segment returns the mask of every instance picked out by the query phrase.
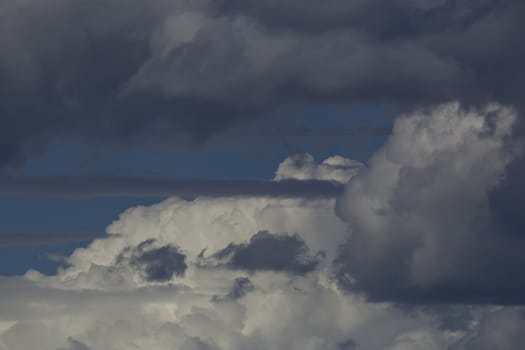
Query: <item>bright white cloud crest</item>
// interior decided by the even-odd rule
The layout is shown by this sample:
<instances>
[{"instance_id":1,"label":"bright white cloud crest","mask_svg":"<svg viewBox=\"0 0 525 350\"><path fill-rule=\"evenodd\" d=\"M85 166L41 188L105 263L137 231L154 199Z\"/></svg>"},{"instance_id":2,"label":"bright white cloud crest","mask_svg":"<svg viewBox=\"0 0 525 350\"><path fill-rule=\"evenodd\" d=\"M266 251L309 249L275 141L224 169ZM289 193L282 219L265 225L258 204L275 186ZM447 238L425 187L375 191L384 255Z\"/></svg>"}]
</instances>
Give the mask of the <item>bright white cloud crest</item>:
<instances>
[{"instance_id":1,"label":"bright white cloud crest","mask_svg":"<svg viewBox=\"0 0 525 350\"><path fill-rule=\"evenodd\" d=\"M518 311L507 307L499 317L501 311L483 307L470 308L461 327L448 327L438 313L416 309L409 313L386 303L367 303L362 297L342 292L336 282L332 262L340 254L338 248L351 237L347 224L334 213L335 200L317 199L285 199L262 197L234 197L230 198L200 198L190 201L174 197L152 206L130 208L107 228L112 238L95 240L88 248L76 250L69 258L70 266L53 276L45 276L31 270L23 277L1 279L0 291L0 350L94 350L291 349L362 349L366 350L409 349L469 349L484 336L491 337L490 330L478 336L475 321L485 316L517 319ZM387 146L373 157L367 171L360 163L335 156L317 165L309 155L288 158L279 167L275 178L324 179L345 182L361 171L349 184L346 195L339 203L339 213L364 233L357 233L357 241L369 256L382 253L389 241L383 237L386 227L393 224L389 203L394 199L408 208L415 203L404 201L403 187L397 187L403 177L413 176L401 164L415 171L439 160L447 164L447 185L430 182L417 198L425 214L441 203L432 189L445 194L463 185L467 200L451 204L469 209L472 202L478 203L477 188L494 184L507 160L499 156L503 138L510 130L512 112L490 106L484 113L497 116L490 131L486 119L461 111L456 104L442 106L436 112L399 119ZM411 266L414 279L420 283L431 283L437 277L421 275L417 267L426 268L431 251L416 258L418 265ZM303 264L303 255L311 258L313 268L304 270L290 268L290 264ZM422 215L425 222L407 221L411 236L416 226L435 222ZM371 242L359 236L367 234L378 238ZM481 323L486 328L491 319Z\"/></svg>"},{"instance_id":2,"label":"bright white cloud crest","mask_svg":"<svg viewBox=\"0 0 525 350\"><path fill-rule=\"evenodd\" d=\"M356 175L364 168L364 164L360 162L339 156L333 156L326 159L320 164L316 163L314 158L309 154L299 154L286 158L279 166L275 176L275 180L293 179L302 180L314 179L319 180L326 180L347 183L352 177Z\"/></svg>"}]
</instances>

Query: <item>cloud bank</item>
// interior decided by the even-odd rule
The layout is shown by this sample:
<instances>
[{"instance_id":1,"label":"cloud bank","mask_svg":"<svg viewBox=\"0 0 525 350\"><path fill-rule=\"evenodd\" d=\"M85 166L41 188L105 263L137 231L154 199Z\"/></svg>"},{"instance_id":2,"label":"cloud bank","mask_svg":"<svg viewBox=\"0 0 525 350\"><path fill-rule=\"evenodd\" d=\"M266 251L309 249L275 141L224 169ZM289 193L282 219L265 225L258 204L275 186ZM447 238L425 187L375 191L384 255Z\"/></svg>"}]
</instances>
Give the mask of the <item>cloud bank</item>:
<instances>
[{"instance_id":1,"label":"cloud bank","mask_svg":"<svg viewBox=\"0 0 525 350\"><path fill-rule=\"evenodd\" d=\"M462 329L453 334L440 329L445 313L406 312L392 305L368 303L363 298L342 293L332 275L331 261L337 255L337 247L346 235L346 224L336 217L333 210L334 200L267 199L269 198L205 198L189 201L174 198L152 206L131 208L108 228L108 232L124 232L119 236L93 242L88 248L76 250L69 259L70 266L53 276L44 276L32 270L22 277L2 278L0 285L0 348L7 350L51 349L193 349L394 349L410 343L414 348L442 349L463 340L474 342L476 327ZM229 260L228 264L202 265L202 257L223 251L231 246L238 258ZM306 246L312 252L323 251L316 264L305 264L302 255ZM480 307L467 318L472 322L493 315L493 310ZM296 234L260 234L265 230L272 232L296 232ZM252 250L247 262L242 254ZM268 246L279 248L269 252ZM157 266L163 266L159 275Z\"/></svg>"},{"instance_id":2,"label":"cloud bank","mask_svg":"<svg viewBox=\"0 0 525 350\"><path fill-rule=\"evenodd\" d=\"M29 157L38 153L53 139L74 139L91 146L137 143L165 146L198 145L228 130L240 130L254 120L269 120L277 109L326 103L376 102L403 108L454 99L467 103L478 104L493 100L523 108L524 54L521 44L525 6L521 0L384 0L360 1L328 0L320 4L314 1L230 1L214 0L182 1L151 0L146 3L134 0L54 0L43 2L35 0L5 0L0 7L0 115L2 120L0 164L4 170L16 169ZM229 134L234 143L242 138L241 130Z\"/></svg>"},{"instance_id":3,"label":"cloud bank","mask_svg":"<svg viewBox=\"0 0 525 350\"><path fill-rule=\"evenodd\" d=\"M354 176L358 174L365 166L360 162L339 156L330 157L324 160L319 165L310 154L298 154L287 158L280 164L275 174L274 179L279 181L292 179L303 180L322 180L339 182L345 184Z\"/></svg>"},{"instance_id":4,"label":"cloud bank","mask_svg":"<svg viewBox=\"0 0 525 350\"><path fill-rule=\"evenodd\" d=\"M501 229L491 210L492 194L505 184L505 173L514 159L521 157L522 146L510 136L516 118L514 110L493 103L482 109L466 109L454 102L400 117L388 141L348 183L340 199L254 196L200 197L191 200L174 197L154 205L129 208L107 228L108 238L94 240L88 247L75 250L67 259L67 266L49 277L30 269L24 276L0 278L0 350L23 350L190 349L287 349L434 350L521 349L525 324L520 273L522 266L523 237ZM309 179L323 174L327 181L339 181L341 168L327 168L327 163L313 164L304 155L290 158L308 160L307 173L303 166L286 166L287 177ZM354 164L351 160L336 158L340 164Z\"/></svg>"},{"instance_id":5,"label":"cloud bank","mask_svg":"<svg viewBox=\"0 0 525 350\"><path fill-rule=\"evenodd\" d=\"M373 156L367 169L351 180L337 206L338 214L351 224L352 235L347 245L342 248L339 258L341 281L349 288L363 289L374 300L466 302L523 303L525 286L519 276L525 265L522 253L525 244L522 235L508 235L493 215L489 194L500 186L508 165L522 154L522 145L510 137L517 116L513 110L494 104L479 110L463 110L456 102L399 118L396 122L393 133L383 148ZM345 274L352 277L345 282Z\"/></svg>"}]
</instances>

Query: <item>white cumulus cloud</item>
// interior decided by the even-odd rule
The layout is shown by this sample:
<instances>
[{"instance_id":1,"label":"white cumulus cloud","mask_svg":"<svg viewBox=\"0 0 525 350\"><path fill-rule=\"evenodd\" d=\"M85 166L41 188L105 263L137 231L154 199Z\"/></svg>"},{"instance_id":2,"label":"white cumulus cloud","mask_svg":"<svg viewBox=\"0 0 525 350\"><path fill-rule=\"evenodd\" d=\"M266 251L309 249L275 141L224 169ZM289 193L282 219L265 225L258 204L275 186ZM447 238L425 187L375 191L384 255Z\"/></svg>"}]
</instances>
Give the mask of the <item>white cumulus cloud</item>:
<instances>
[{"instance_id":1,"label":"white cumulus cloud","mask_svg":"<svg viewBox=\"0 0 525 350\"><path fill-rule=\"evenodd\" d=\"M514 110L495 104L480 109L465 110L457 103L450 103L402 117L396 121L392 135L381 150L372 157L367 169L351 180L337 206L338 214L351 224L352 237L340 259L343 269L376 299L393 300L427 298L432 299L441 298L449 301L482 300L498 303L507 303L509 299L520 295L525 286L518 277L525 266L521 257L524 242L518 238L505 237L491 221L488 193L501 182L508 164L520 154L520 145L510 139L516 116Z\"/></svg>"},{"instance_id":2,"label":"white cumulus cloud","mask_svg":"<svg viewBox=\"0 0 525 350\"><path fill-rule=\"evenodd\" d=\"M297 154L287 158L280 163L274 178L276 180L292 179L303 180L329 180L343 183L347 183L352 177L356 175L364 168L364 164L358 161L338 156L333 156L326 159L320 163L317 163L312 155L307 153L303 154Z\"/></svg>"},{"instance_id":3,"label":"white cumulus cloud","mask_svg":"<svg viewBox=\"0 0 525 350\"><path fill-rule=\"evenodd\" d=\"M502 150L513 121L513 111L493 105L481 112L464 112L455 103L432 110L430 114L417 114L399 119L387 145L371 159L368 166L340 157L332 157L317 165L309 155L287 158L279 167L275 179L321 179L345 182L351 179L345 195L338 203L338 217L333 199L272 198L263 196L203 197L190 200L171 198L154 205L133 207L125 211L107 228L110 238L94 240L88 247L78 249L68 258L69 266L48 277L30 269L24 276L0 278L0 350L184 350L199 349L228 350L305 349L318 350L439 349L470 350L483 343L514 350L521 339L519 331L523 324L520 308L477 306L456 308L404 307L386 302L369 302L361 295L342 288L341 277L332 266L335 259L359 282L382 271L380 285L395 288L400 282L418 286L432 286L450 277L449 266L436 258L443 255L454 261L461 261L458 248L465 249L462 243L477 231L471 230L485 197L479 193L496 183L508 161ZM503 333L496 331L499 325L513 325ZM467 264L458 270L462 273L470 271ZM385 260L391 265L377 265Z\"/></svg>"}]
</instances>

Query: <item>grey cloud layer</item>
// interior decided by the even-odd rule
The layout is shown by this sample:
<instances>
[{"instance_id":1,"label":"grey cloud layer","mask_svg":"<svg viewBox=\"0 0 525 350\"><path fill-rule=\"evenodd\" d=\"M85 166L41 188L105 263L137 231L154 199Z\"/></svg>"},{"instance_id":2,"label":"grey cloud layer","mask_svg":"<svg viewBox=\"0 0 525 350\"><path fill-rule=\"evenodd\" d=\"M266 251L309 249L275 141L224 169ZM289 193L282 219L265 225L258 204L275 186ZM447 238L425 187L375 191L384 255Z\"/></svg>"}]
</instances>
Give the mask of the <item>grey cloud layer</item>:
<instances>
[{"instance_id":1,"label":"grey cloud layer","mask_svg":"<svg viewBox=\"0 0 525 350\"><path fill-rule=\"evenodd\" d=\"M210 197L231 196L255 196L321 198L333 198L341 194L343 187L341 183L329 180L304 179L300 181L295 179L284 179L279 181L259 180L180 179L172 178L92 177L44 177L6 178L0 177L0 194L12 196L25 196L38 197L42 196L67 197L106 197L110 196L149 197L183 196L187 197L206 196Z\"/></svg>"},{"instance_id":2,"label":"grey cloud layer","mask_svg":"<svg viewBox=\"0 0 525 350\"><path fill-rule=\"evenodd\" d=\"M45 2L8 0L0 9L0 72L0 114L3 122L0 163L10 168L36 152L54 136L78 137L88 143L143 142L157 144L196 144L231 127L264 116L279 106L335 101L376 101L408 106L451 98L474 102L495 99L505 103L519 104L522 99L524 53L520 42L525 4L518 0L452 1L399 0L395 1L327 1L321 6L315 1L246 1L147 1L120 0L116 1L54 0Z\"/></svg>"}]
</instances>

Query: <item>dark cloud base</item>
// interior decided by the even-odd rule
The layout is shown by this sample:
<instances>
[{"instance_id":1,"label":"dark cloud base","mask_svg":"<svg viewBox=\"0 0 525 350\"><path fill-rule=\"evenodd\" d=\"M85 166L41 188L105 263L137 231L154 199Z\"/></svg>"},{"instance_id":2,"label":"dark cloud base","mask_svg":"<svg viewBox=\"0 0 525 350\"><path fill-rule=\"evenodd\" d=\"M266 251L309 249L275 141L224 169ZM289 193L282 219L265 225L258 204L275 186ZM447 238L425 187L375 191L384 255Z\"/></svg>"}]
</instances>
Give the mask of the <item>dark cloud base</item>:
<instances>
[{"instance_id":1,"label":"dark cloud base","mask_svg":"<svg viewBox=\"0 0 525 350\"><path fill-rule=\"evenodd\" d=\"M0 166L9 172L24 164L27 158L40 152L51 140L75 138L91 146L137 143L184 147L203 143L227 130L239 130L228 135L234 143L243 143L242 127L255 119L264 120L281 107L338 102L376 102L407 109L452 99L478 104L493 100L522 108L525 76L523 40L525 5L521 0L460 0L427 1L387 0L359 1L332 0L321 3L313 1L163 1L52 0L44 2L7 0L0 15L0 107L1 129Z\"/></svg>"}]
</instances>

